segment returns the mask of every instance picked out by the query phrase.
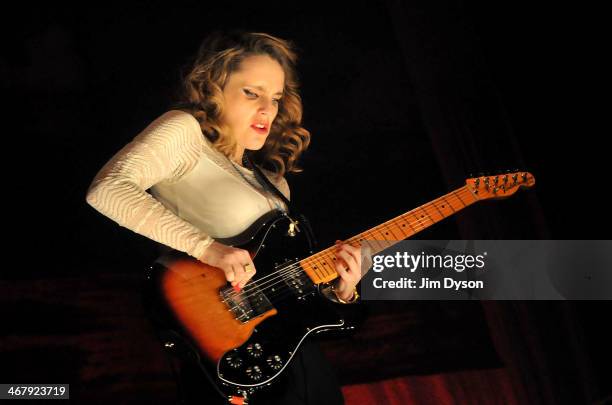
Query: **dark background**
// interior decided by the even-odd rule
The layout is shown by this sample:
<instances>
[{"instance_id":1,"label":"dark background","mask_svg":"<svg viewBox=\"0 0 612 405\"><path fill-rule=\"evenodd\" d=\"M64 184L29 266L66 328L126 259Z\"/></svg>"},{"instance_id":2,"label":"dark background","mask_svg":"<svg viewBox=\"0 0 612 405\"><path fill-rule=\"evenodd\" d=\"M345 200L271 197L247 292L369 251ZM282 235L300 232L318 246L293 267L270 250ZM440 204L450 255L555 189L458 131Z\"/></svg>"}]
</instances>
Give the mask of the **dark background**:
<instances>
[{"instance_id":1,"label":"dark background","mask_svg":"<svg viewBox=\"0 0 612 405\"><path fill-rule=\"evenodd\" d=\"M288 176L292 197L308 215L323 246L352 235L462 186L471 173L486 171L494 174L507 169L527 170L536 177L536 187L505 200L482 202L418 235L426 239L606 239L608 216L607 183L608 133L596 121L607 101L595 103L603 91L598 74L601 34L598 9L528 2L390 1L352 2L339 5L309 3L281 4L234 4L134 2L128 4L60 7L52 4L24 4L9 15L10 22L3 27L2 90L9 105L4 160L9 223L11 255L19 264L2 269L7 324L8 358L16 361L18 350L25 350L33 360L32 348L18 346L18 337L54 334L54 323L29 331L25 317L57 314L58 306L44 312L45 302L28 288L36 284L41 296L69 293L73 280L88 279L79 286L96 290L91 280L132 280L156 255L149 241L104 218L85 203L86 190L97 171L113 154L164 111L179 82L179 71L208 32L222 27L266 32L295 41L299 50L305 127L312 132L312 145L303 158L304 173ZM511 303L504 314L511 314L522 337L528 317L542 346L554 398L560 399L566 380L578 381L568 398L593 401L610 393L610 381L605 372L608 362L610 333L603 330L610 308L609 302ZM68 325L71 314L82 322L80 297L61 316ZM407 304L407 310L425 320L427 309ZM559 324L568 320L573 334L564 341ZM569 365L567 369L551 366L565 357ZM483 314L466 304L463 315ZM83 329L67 327L62 333L79 334ZM20 365L23 377L36 367ZM437 371L446 369L441 361Z\"/></svg>"}]
</instances>

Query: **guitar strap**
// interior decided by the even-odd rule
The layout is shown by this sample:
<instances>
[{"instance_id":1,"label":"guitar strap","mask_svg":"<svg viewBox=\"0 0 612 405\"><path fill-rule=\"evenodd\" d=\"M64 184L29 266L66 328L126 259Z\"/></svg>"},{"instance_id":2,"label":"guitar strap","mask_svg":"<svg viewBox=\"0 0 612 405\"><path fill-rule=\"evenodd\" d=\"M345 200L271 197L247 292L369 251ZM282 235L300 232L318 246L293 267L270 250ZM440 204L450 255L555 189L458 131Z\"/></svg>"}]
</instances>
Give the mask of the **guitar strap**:
<instances>
[{"instance_id":1,"label":"guitar strap","mask_svg":"<svg viewBox=\"0 0 612 405\"><path fill-rule=\"evenodd\" d=\"M281 199L285 203L288 208L288 214L291 220L295 221L295 218L298 218L297 223L303 225L302 227L307 234L307 238L311 252L313 253L318 243L308 220L302 212L296 208L295 204L292 204L284 195L263 173L257 165L253 164L249 155L250 151L245 151L243 158L243 164L252 169L258 182L266 189Z\"/></svg>"}]
</instances>

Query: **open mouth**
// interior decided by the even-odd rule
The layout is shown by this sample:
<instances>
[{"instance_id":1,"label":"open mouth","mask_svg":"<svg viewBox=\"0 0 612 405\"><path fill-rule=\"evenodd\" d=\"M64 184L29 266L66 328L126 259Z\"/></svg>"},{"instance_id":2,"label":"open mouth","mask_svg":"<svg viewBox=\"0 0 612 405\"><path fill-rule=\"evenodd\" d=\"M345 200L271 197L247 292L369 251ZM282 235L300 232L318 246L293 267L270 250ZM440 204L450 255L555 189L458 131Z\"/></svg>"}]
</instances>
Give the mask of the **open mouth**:
<instances>
[{"instance_id":1,"label":"open mouth","mask_svg":"<svg viewBox=\"0 0 612 405\"><path fill-rule=\"evenodd\" d=\"M268 132L268 128L266 125L262 124L254 124L250 126L253 129L258 133L260 134L264 134Z\"/></svg>"}]
</instances>

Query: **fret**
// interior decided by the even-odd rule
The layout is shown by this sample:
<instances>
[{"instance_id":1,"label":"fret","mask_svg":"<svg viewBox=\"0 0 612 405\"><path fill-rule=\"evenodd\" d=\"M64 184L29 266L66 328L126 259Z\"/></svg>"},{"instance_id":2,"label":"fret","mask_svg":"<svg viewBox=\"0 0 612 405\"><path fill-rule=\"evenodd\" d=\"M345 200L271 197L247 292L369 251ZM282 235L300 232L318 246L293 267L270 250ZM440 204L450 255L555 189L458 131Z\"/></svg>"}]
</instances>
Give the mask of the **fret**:
<instances>
[{"instance_id":1,"label":"fret","mask_svg":"<svg viewBox=\"0 0 612 405\"><path fill-rule=\"evenodd\" d=\"M393 240L403 240L405 237L405 235L400 235L400 237L397 236L396 232L399 233L401 233L401 229L394 223L395 221L396 220L392 221L390 225L387 225L388 231L389 232L392 234L393 238Z\"/></svg>"},{"instance_id":2,"label":"fret","mask_svg":"<svg viewBox=\"0 0 612 405\"><path fill-rule=\"evenodd\" d=\"M379 232L384 232L385 240L400 240L402 239L398 239L393 232L393 226L390 226L386 224L382 224L384 225L381 225L377 228L385 228Z\"/></svg>"},{"instance_id":3,"label":"fret","mask_svg":"<svg viewBox=\"0 0 612 405\"><path fill-rule=\"evenodd\" d=\"M410 221L406 219L405 221L412 230L413 231L413 235L417 233L419 232L413 227L413 226ZM408 214L402 214L402 217L406 216Z\"/></svg>"},{"instance_id":4,"label":"fret","mask_svg":"<svg viewBox=\"0 0 612 405\"><path fill-rule=\"evenodd\" d=\"M455 191L453 191L452 194L456 196L463 205L465 207L467 206L460 197L460 196L455 193Z\"/></svg>"},{"instance_id":5,"label":"fret","mask_svg":"<svg viewBox=\"0 0 612 405\"><path fill-rule=\"evenodd\" d=\"M444 201L448 207L450 207L453 212L451 213L455 213L456 211L448 201L445 197L441 197L442 201L443 199Z\"/></svg>"},{"instance_id":6,"label":"fret","mask_svg":"<svg viewBox=\"0 0 612 405\"><path fill-rule=\"evenodd\" d=\"M420 217L415 213L417 212L413 212L413 215L416 220L413 224L418 230L419 232L423 229L427 228L427 226L424 226L424 221L425 221L424 217Z\"/></svg>"},{"instance_id":7,"label":"fret","mask_svg":"<svg viewBox=\"0 0 612 405\"><path fill-rule=\"evenodd\" d=\"M444 214L442 210L441 211L442 206L438 207L435 203L435 199L431 204L436 210L440 215L441 216L440 221L448 216Z\"/></svg>"},{"instance_id":8,"label":"fret","mask_svg":"<svg viewBox=\"0 0 612 405\"><path fill-rule=\"evenodd\" d=\"M325 277L325 273L320 269L316 259L313 259L311 262L311 267L318 277L323 278Z\"/></svg>"},{"instance_id":9,"label":"fret","mask_svg":"<svg viewBox=\"0 0 612 405\"><path fill-rule=\"evenodd\" d=\"M472 194L464 186L428 203L400 215L384 223L374 227L346 240L350 245L369 247L372 255L376 254L448 217L477 201L475 196L473 201L468 201L464 195L462 199L460 194L465 193ZM336 257L333 251L334 247L330 247L300 262L305 271L315 284L329 282L338 276L335 267Z\"/></svg>"},{"instance_id":10,"label":"fret","mask_svg":"<svg viewBox=\"0 0 612 405\"><path fill-rule=\"evenodd\" d=\"M332 275L333 273L332 269L328 269L329 266L323 266L323 260L325 257L325 255L321 256L317 256L315 260L315 265L325 277Z\"/></svg>"},{"instance_id":11,"label":"fret","mask_svg":"<svg viewBox=\"0 0 612 405\"><path fill-rule=\"evenodd\" d=\"M429 211L427 211L427 207L430 205L428 203L427 205L421 206L421 211L424 212L427 217L431 222L432 225L439 221L435 221L429 214Z\"/></svg>"},{"instance_id":12,"label":"fret","mask_svg":"<svg viewBox=\"0 0 612 405\"><path fill-rule=\"evenodd\" d=\"M407 228L408 224L408 228L412 229L412 228L410 228L408 223L404 220L403 217L397 218L396 222L398 223L397 226L398 231L402 234L403 238L403 239L407 238L415 233L413 229L412 231L412 233L411 234Z\"/></svg>"},{"instance_id":13,"label":"fret","mask_svg":"<svg viewBox=\"0 0 612 405\"><path fill-rule=\"evenodd\" d=\"M347 239L347 243L356 246L360 245L370 247L373 255L384 250L398 242L412 236L480 200L488 198L497 198L512 194L520 187L532 187L535 183L534 177L528 173L522 173L523 184L512 187L491 190L487 187L481 188L478 178L468 179L466 185L450 192L445 195L357 235L351 238ZM327 282L332 280L338 276L335 270L335 256L331 251L332 247L301 261L302 266L310 278L316 283Z\"/></svg>"},{"instance_id":14,"label":"fret","mask_svg":"<svg viewBox=\"0 0 612 405\"><path fill-rule=\"evenodd\" d=\"M326 253L327 254L323 255L321 260L320 261L321 265L325 270L326 275L333 274L331 275L335 274L335 270L332 264L331 263L333 262L330 255Z\"/></svg>"},{"instance_id":15,"label":"fret","mask_svg":"<svg viewBox=\"0 0 612 405\"><path fill-rule=\"evenodd\" d=\"M374 235L372 234L368 231L368 232L364 234L365 238L365 239L370 240L372 244L377 244L376 249L379 249L380 242L377 241L381 239L379 238L373 237ZM370 233L372 236L369 236Z\"/></svg>"},{"instance_id":16,"label":"fret","mask_svg":"<svg viewBox=\"0 0 612 405\"><path fill-rule=\"evenodd\" d=\"M383 237L382 238L381 240L391 240L391 239L387 237L387 231L382 228L385 228L381 225L378 226L372 229Z\"/></svg>"},{"instance_id":17,"label":"fret","mask_svg":"<svg viewBox=\"0 0 612 405\"><path fill-rule=\"evenodd\" d=\"M465 194L468 194L471 198L472 196L473 200L470 204L475 202L479 200L478 199L467 187L463 187Z\"/></svg>"}]
</instances>

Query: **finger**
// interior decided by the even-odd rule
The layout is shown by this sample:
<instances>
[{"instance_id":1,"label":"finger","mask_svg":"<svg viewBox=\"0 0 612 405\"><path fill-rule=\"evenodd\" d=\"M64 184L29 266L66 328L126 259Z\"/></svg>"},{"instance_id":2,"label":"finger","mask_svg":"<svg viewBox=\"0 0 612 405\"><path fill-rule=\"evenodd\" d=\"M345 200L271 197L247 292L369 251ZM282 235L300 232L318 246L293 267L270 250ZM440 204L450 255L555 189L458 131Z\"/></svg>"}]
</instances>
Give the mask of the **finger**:
<instances>
[{"instance_id":1,"label":"finger","mask_svg":"<svg viewBox=\"0 0 612 405\"><path fill-rule=\"evenodd\" d=\"M348 282L350 281L350 276L347 270L347 267L345 263L344 264L342 260L340 261L336 261L335 266L337 272L342 279Z\"/></svg>"},{"instance_id":2,"label":"finger","mask_svg":"<svg viewBox=\"0 0 612 405\"><path fill-rule=\"evenodd\" d=\"M241 275L241 266L232 263L231 268L231 273L233 276L231 283L232 286L237 286L240 282L242 280Z\"/></svg>"},{"instance_id":3,"label":"finger","mask_svg":"<svg viewBox=\"0 0 612 405\"><path fill-rule=\"evenodd\" d=\"M255 266L249 253L246 249L241 251L242 254L240 259L241 261L241 265L243 273L243 276L240 284L242 288L248 281L254 275L256 271Z\"/></svg>"},{"instance_id":4,"label":"finger","mask_svg":"<svg viewBox=\"0 0 612 405\"><path fill-rule=\"evenodd\" d=\"M246 277L242 285L242 286L246 285L246 284L256 273L256 271L255 266L249 256L249 264L248 262L245 269L245 273Z\"/></svg>"},{"instance_id":5,"label":"finger","mask_svg":"<svg viewBox=\"0 0 612 405\"><path fill-rule=\"evenodd\" d=\"M341 249L345 251L353 257L358 265L360 266L361 264L361 247L357 247L347 244L343 244L338 246L342 248Z\"/></svg>"},{"instance_id":6,"label":"finger","mask_svg":"<svg viewBox=\"0 0 612 405\"><path fill-rule=\"evenodd\" d=\"M243 265L244 272L248 275L252 275L250 274L254 273L254 265L252 262L249 262L244 264Z\"/></svg>"},{"instance_id":7,"label":"finger","mask_svg":"<svg viewBox=\"0 0 612 405\"><path fill-rule=\"evenodd\" d=\"M342 279L351 284L357 284L362 277L360 263L347 253L343 251L339 251L337 254L342 260L344 263L348 263L348 269L344 268L338 271ZM341 270L344 270L346 274L346 277L342 276Z\"/></svg>"},{"instance_id":8,"label":"finger","mask_svg":"<svg viewBox=\"0 0 612 405\"><path fill-rule=\"evenodd\" d=\"M236 280L236 284L240 284L247 277L244 269L244 265L241 263L236 263L238 264L233 264L234 271L236 275L235 282Z\"/></svg>"},{"instance_id":9,"label":"finger","mask_svg":"<svg viewBox=\"0 0 612 405\"><path fill-rule=\"evenodd\" d=\"M253 276L254 272L249 269L253 267L251 266L253 265L247 264L243 266L244 272L244 276L242 280L241 280L239 284L240 288L243 288L251 278Z\"/></svg>"},{"instance_id":10,"label":"finger","mask_svg":"<svg viewBox=\"0 0 612 405\"><path fill-rule=\"evenodd\" d=\"M358 256L358 255L360 252L360 247L356 247L351 245L351 244L345 243L339 244L339 246L340 246L348 251L351 255Z\"/></svg>"},{"instance_id":11,"label":"finger","mask_svg":"<svg viewBox=\"0 0 612 405\"><path fill-rule=\"evenodd\" d=\"M234 271L232 266L230 265L228 269L224 269L225 276L227 281L229 282L233 282L235 280L235 276Z\"/></svg>"},{"instance_id":12,"label":"finger","mask_svg":"<svg viewBox=\"0 0 612 405\"><path fill-rule=\"evenodd\" d=\"M359 271L359 266L354 257L353 257L348 253L345 251L341 250L336 253L336 255L341 257L347 266L350 270L351 271L355 272Z\"/></svg>"},{"instance_id":13,"label":"finger","mask_svg":"<svg viewBox=\"0 0 612 405\"><path fill-rule=\"evenodd\" d=\"M244 255L243 264L245 267L245 272L251 276L256 272L256 268L252 259L248 252Z\"/></svg>"},{"instance_id":14,"label":"finger","mask_svg":"<svg viewBox=\"0 0 612 405\"><path fill-rule=\"evenodd\" d=\"M347 253L353 261L349 260L350 259L345 259L349 265L351 271L351 275L354 281L357 282L363 277L362 270L362 264L361 247L351 247L351 252ZM348 245L343 245L346 246Z\"/></svg>"},{"instance_id":15,"label":"finger","mask_svg":"<svg viewBox=\"0 0 612 405\"><path fill-rule=\"evenodd\" d=\"M361 247L359 246L356 247L351 245L347 243L343 243L340 241L336 241L336 249L339 250L343 250L345 251L353 257L354 257L358 265L361 261L360 262L361 252Z\"/></svg>"}]
</instances>

